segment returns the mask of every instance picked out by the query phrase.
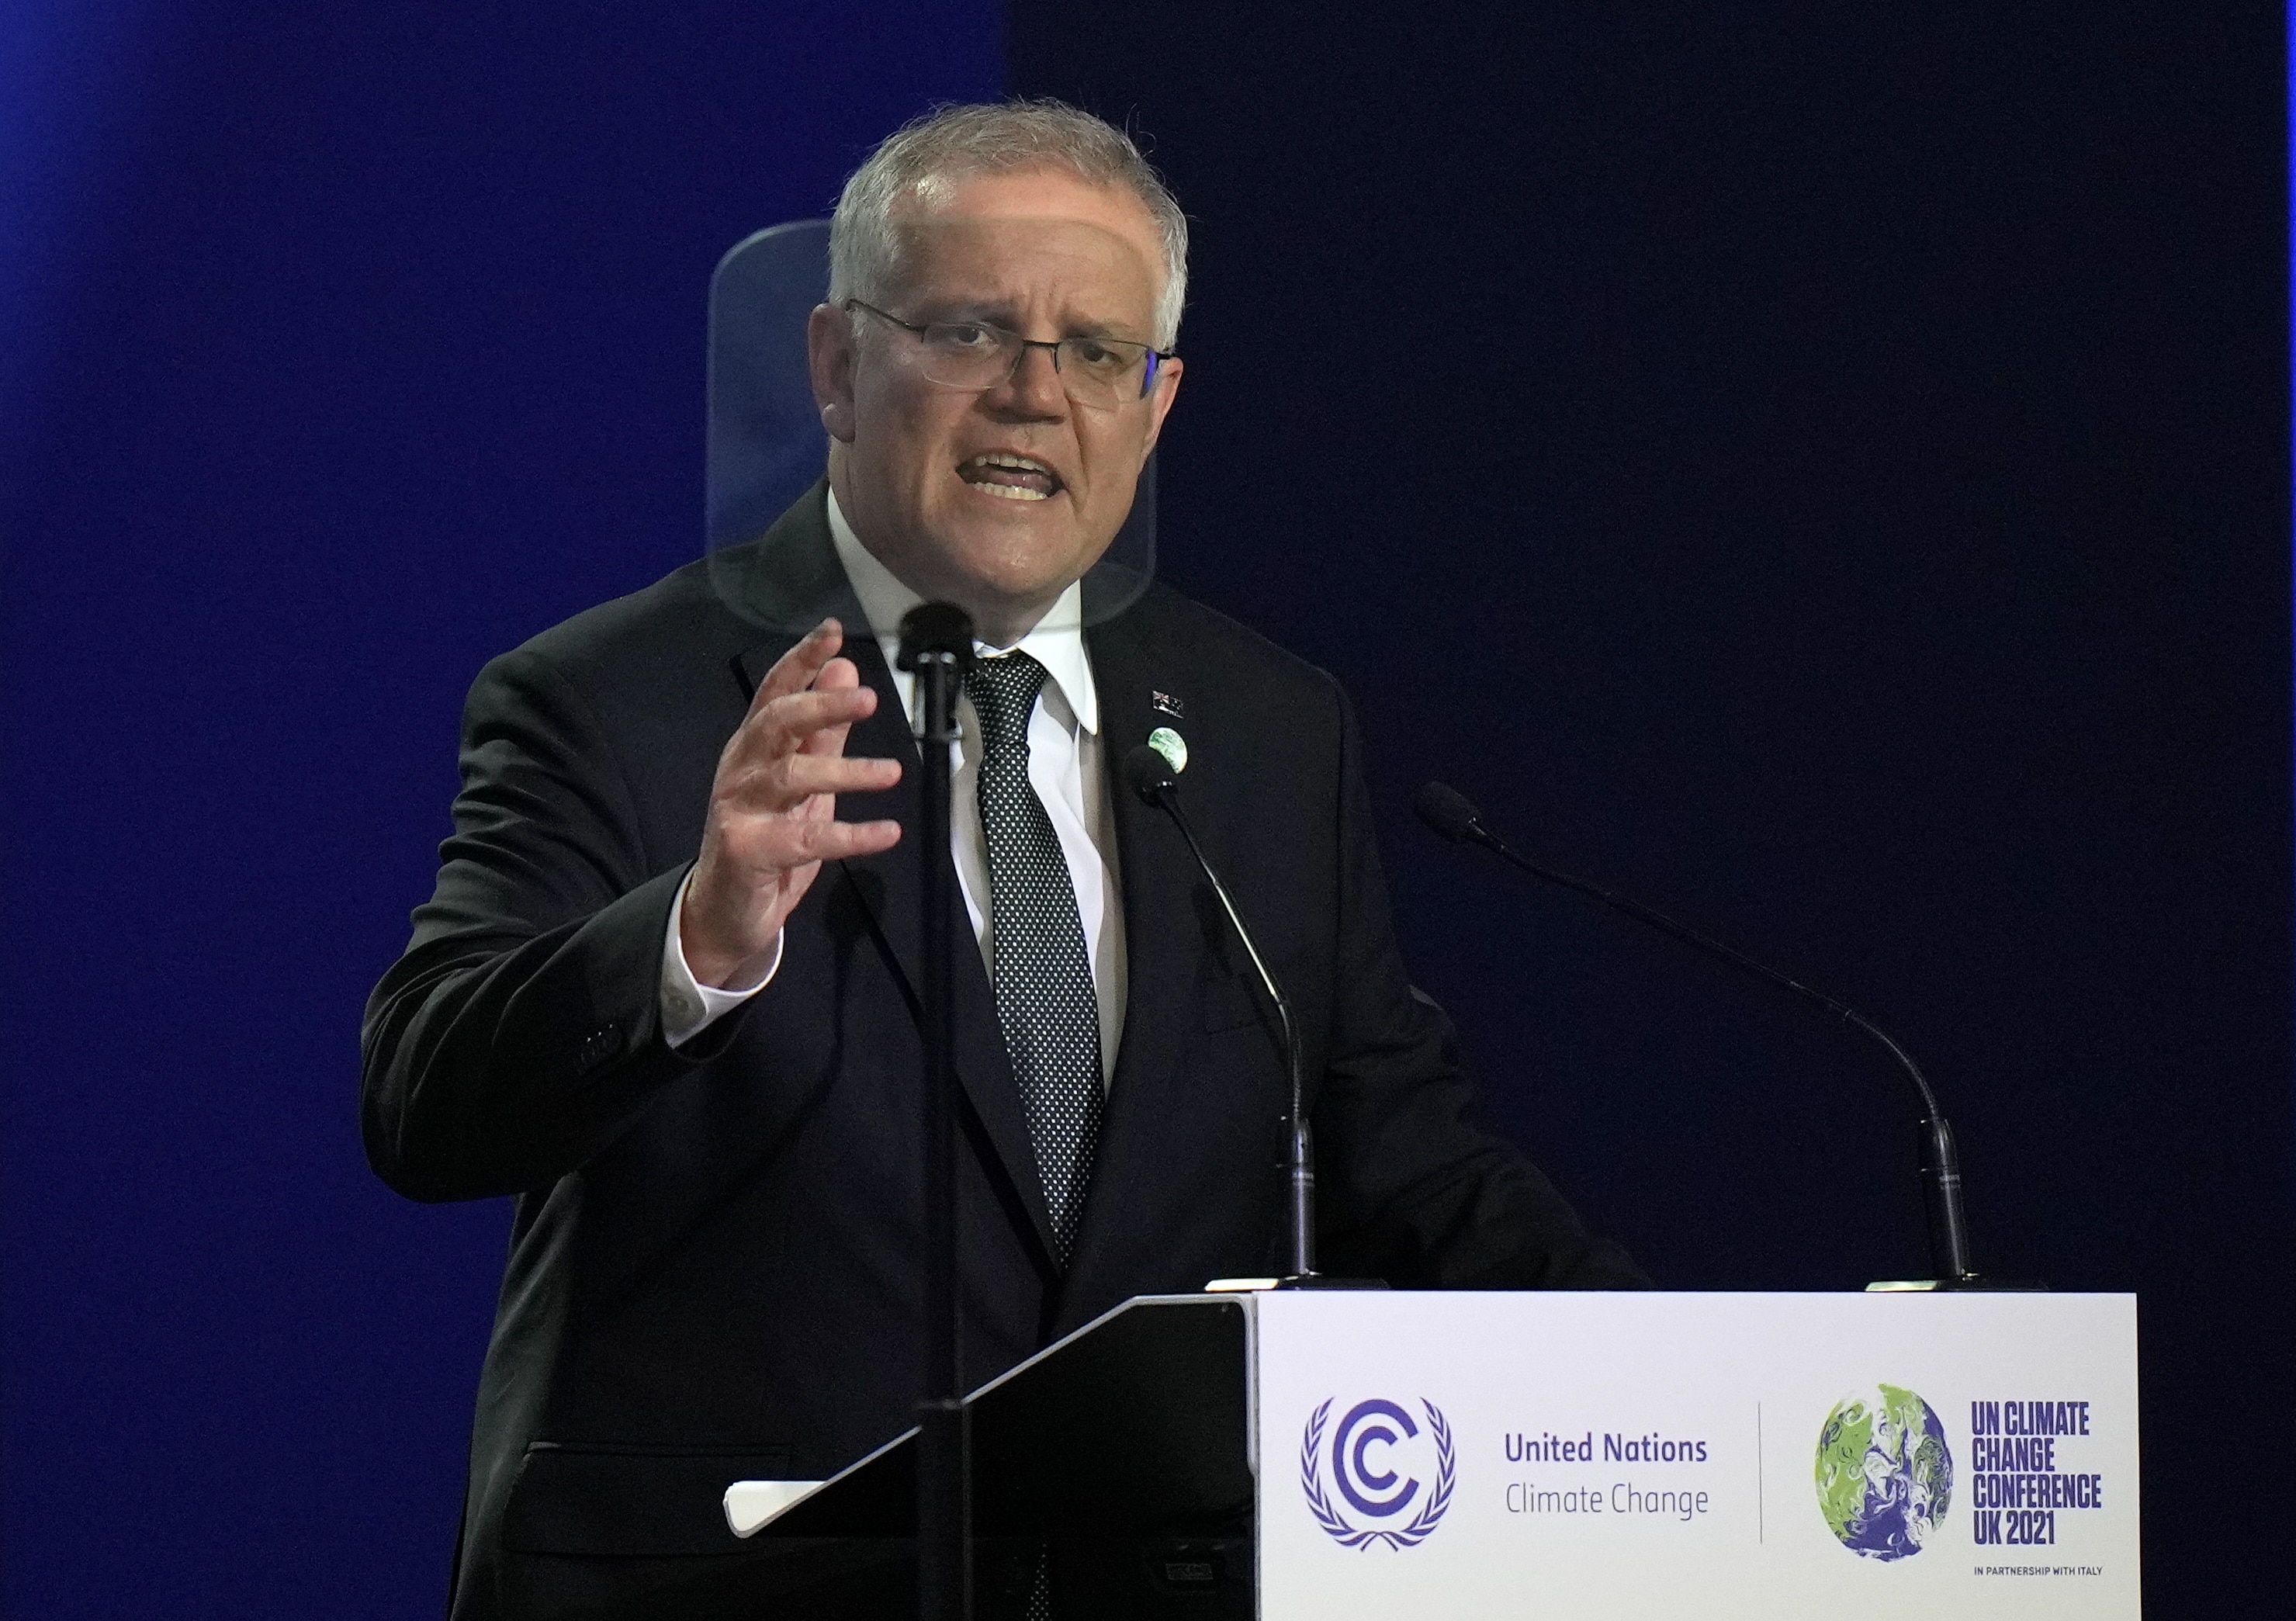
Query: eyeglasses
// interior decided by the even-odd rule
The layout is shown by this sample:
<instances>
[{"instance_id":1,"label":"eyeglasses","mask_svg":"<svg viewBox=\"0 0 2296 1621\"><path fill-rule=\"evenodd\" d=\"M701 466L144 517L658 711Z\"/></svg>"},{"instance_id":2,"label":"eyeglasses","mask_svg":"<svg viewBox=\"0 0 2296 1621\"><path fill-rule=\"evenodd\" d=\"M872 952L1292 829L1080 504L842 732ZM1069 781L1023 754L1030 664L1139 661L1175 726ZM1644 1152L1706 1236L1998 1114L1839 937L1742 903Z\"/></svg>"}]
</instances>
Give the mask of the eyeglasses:
<instances>
[{"instance_id":1,"label":"eyeglasses","mask_svg":"<svg viewBox=\"0 0 2296 1621\"><path fill-rule=\"evenodd\" d=\"M1175 356L1144 343L1106 337L1075 337L1056 340L1034 340L982 320L919 323L906 321L863 300L850 297L842 304L845 310L862 309L911 334L921 347L922 374L933 384L977 392L997 387L1010 377L1030 348L1048 349L1069 400L1091 409L1112 409L1144 397L1152 387L1161 363Z\"/></svg>"}]
</instances>

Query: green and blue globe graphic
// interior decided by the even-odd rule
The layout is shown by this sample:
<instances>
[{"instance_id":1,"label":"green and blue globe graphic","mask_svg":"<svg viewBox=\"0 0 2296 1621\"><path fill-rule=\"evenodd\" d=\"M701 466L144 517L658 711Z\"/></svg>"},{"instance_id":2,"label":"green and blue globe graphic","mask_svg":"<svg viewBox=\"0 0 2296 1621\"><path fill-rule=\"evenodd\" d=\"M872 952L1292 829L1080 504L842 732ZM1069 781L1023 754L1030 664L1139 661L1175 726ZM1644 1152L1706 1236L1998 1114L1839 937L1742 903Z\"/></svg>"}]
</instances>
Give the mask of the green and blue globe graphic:
<instances>
[{"instance_id":1,"label":"green and blue globe graphic","mask_svg":"<svg viewBox=\"0 0 2296 1621\"><path fill-rule=\"evenodd\" d=\"M1953 1484L1953 1461L1939 1417L1919 1395L1902 1388L1883 1384L1844 1398L1832 1409L1820 1437L1816 1459L1816 1491L1825 1522L1844 1546L1863 1556L1890 1562L1919 1552L1948 1515Z\"/></svg>"}]
</instances>

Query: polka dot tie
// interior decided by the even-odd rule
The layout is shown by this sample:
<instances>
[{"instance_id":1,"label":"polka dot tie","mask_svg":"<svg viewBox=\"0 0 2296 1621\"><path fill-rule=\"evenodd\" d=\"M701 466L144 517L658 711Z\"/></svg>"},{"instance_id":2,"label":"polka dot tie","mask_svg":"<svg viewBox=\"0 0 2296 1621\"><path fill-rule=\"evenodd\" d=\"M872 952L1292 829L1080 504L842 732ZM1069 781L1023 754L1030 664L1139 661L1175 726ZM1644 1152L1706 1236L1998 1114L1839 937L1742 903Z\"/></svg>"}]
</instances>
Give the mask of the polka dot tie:
<instances>
[{"instance_id":1,"label":"polka dot tie","mask_svg":"<svg viewBox=\"0 0 2296 1621\"><path fill-rule=\"evenodd\" d=\"M1065 1267L1073 1247L1095 1151L1103 1098L1099 1011L1072 880L1061 844L1029 777L1029 719L1047 672L1024 652L977 659L965 683L980 720L983 746L977 782L990 882L993 974L999 1023L1022 1101L1053 1228L1056 1259Z\"/></svg>"}]
</instances>

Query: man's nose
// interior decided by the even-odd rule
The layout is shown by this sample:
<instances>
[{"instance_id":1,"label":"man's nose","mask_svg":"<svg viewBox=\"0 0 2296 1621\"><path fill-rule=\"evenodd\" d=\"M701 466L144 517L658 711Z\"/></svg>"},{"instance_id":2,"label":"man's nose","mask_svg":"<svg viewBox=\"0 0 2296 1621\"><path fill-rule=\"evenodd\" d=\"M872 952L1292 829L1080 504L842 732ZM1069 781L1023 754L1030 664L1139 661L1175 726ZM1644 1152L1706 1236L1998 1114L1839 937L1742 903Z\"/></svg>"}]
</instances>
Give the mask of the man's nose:
<instances>
[{"instance_id":1,"label":"man's nose","mask_svg":"<svg viewBox=\"0 0 2296 1621\"><path fill-rule=\"evenodd\" d=\"M1057 368L1055 350L1049 345L1023 348L1002 386L992 393L996 403L1006 410L1032 416L1056 417L1065 414L1068 404L1063 381Z\"/></svg>"}]
</instances>

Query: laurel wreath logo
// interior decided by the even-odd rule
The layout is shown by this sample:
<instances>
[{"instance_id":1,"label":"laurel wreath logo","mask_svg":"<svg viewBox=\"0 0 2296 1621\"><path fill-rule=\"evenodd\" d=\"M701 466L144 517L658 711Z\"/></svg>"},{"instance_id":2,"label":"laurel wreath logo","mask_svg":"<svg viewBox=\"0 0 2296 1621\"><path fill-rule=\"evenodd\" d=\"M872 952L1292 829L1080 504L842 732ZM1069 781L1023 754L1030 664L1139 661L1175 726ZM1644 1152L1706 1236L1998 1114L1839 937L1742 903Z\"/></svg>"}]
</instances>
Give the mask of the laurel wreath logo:
<instances>
[{"instance_id":1,"label":"laurel wreath logo","mask_svg":"<svg viewBox=\"0 0 2296 1621\"><path fill-rule=\"evenodd\" d=\"M1421 1399L1436 1446L1438 1470L1434 1488L1422 1502L1413 1520L1399 1527L1359 1527L1350 1523L1332 1503L1323 1485L1318 1461L1333 1398L1326 1398L1310 1416L1304 1429L1300 1456L1301 1482L1311 1514L1324 1531L1343 1546L1363 1549L1382 1543L1397 1550L1418 1545L1435 1529L1447 1510L1455 1483L1456 1455L1451 1431L1443 1412L1430 1401Z\"/></svg>"}]
</instances>

